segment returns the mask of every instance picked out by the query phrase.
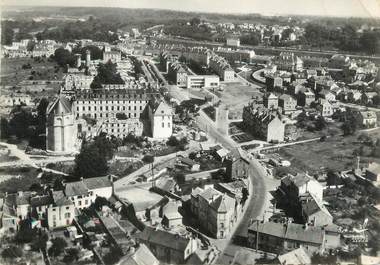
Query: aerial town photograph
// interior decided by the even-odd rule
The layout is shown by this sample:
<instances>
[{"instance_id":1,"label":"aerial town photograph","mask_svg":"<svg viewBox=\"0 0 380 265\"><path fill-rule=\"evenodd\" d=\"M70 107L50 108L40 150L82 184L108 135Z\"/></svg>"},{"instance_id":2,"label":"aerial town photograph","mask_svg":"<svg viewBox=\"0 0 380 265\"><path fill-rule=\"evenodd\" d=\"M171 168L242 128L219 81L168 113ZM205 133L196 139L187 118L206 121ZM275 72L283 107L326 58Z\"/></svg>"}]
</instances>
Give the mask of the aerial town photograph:
<instances>
[{"instance_id":1,"label":"aerial town photograph","mask_svg":"<svg viewBox=\"0 0 380 265\"><path fill-rule=\"evenodd\" d=\"M380 265L380 0L64 0L0 0L1 15L0 84L0 265L252 265L256 264L303 265L319 264Z\"/></svg>"}]
</instances>

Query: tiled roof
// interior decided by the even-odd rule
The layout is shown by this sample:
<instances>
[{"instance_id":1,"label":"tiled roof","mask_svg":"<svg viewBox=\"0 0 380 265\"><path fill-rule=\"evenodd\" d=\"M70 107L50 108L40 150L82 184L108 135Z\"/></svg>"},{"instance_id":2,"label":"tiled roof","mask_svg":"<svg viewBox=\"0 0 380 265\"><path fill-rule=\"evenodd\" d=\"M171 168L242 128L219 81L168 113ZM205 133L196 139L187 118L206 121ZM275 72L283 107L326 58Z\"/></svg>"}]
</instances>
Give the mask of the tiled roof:
<instances>
[{"instance_id":1,"label":"tiled roof","mask_svg":"<svg viewBox=\"0 0 380 265\"><path fill-rule=\"evenodd\" d=\"M75 181L77 182L73 182L67 183L65 185L65 192L66 196L70 197L71 196L86 195L88 192L88 190L86 186L83 181Z\"/></svg>"},{"instance_id":2,"label":"tiled roof","mask_svg":"<svg viewBox=\"0 0 380 265\"><path fill-rule=\"evenodd\" d=\"M64 191L53 191L53 199L56 206L61 206L70 205L74 204L68 199L67 199L63 192Z\"/></svg>"},{"instance_id":3,"label":"tiled roof","mask_svg":"<svg viewBox=\"0 0 380 265\"><path fill-rule=\"evenodd\" d=\"M301 241L302 242L317 244L322 244L324 239L324 231L322 227L315 227L292 223L286 224L271 222L264 223L259 223L257 228L257 223L253 223L249 228L250 231L262 233L287 240Z\"/></svg>"},{"instance_id":4,"label":"tiled roof","mask_svg":"<svg viewBox=\"0 0 380 265\"><path fill-rule=\"evenodd\" d=\"M137 237L138 238L144 242L149 242L149 244L164 246L164 247L179 251L184 252L190 241L190 239L180 235L171 233L167 231L162 230L153 228L148 226L146 226L144 230L140 233L136 235Z\"/></svg>"},{"instance_id":5,"label":"tiled roof","mask_svg":"<svg viewBox=\"0 0 380 265\"><path fill-rule=\"evenodd\" d=\"M124 257L121 260L118 264L121 265L157 265L160 263L157 259L148 248L145 244L140 244L139 248L133 253L128 254Z\"/></svg>"},{"instance_id":6,"label":"tiled roof","mask_svg":"<svg viewBox=\"0 0 380 265\"><path fill-rule=\"evenodd\" d=\"M98 188L112 187L112 183L109 177L110 176L101 176L103 177L98 177L82 179L86 187L90 190L92 190Z\"/></svg>"},{"instance_id":7,"label":"tiled roof","mask_svg":"<svg viewBox=\"0 0 380 265\"><path fill-rule=\"evenodd\" d=\"M281 264L302 265L300 264L304 265L311 264L311 259L304 249L305 248L299 247L301 248L296 249L285 254L279 256L278 258Z\"/></svg>"}]
</instances>

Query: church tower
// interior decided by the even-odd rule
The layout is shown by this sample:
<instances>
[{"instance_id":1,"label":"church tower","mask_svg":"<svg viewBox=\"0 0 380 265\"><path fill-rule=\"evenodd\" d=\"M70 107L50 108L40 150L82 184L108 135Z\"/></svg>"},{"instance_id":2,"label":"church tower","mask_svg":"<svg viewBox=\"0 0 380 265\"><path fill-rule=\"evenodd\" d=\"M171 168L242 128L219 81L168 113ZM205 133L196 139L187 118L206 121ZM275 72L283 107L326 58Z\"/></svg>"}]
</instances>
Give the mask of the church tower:
<instances>
[{"instance_id":1,"label":"church tower","mask_svg":"<svg viewBox=\"0 0 380 265\"><path fill-rule=\"evenodd\" d=\"M46 114L47 115L46 124L46 148L48 151L69 153L75 151L76 134L75 123L75 118L72 110L70 101L66 98L60 95L53 103L49 104Z\"/></svg>"}]
</instances>

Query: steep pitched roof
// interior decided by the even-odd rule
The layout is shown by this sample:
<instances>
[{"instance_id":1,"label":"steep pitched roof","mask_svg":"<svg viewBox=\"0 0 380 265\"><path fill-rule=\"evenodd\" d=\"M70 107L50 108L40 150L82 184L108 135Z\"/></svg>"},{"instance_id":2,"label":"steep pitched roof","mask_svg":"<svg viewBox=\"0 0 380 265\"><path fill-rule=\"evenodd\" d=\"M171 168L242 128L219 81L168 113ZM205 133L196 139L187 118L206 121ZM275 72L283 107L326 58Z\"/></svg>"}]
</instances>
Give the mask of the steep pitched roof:
<instances>
[{"instance_id":1,"label":"steep pitched roof","mask_svg":"<svg viewBox=\"0 0 380 265\"><path fill-rule=\"evenodd\" d=\"M60 206L71 205L73 204L72 201L71 201L64 195L63 191L53 191L53 199L56 206Z\"/></svg>"},{"instance_id":2,"label":"steep pitched roof","mask_svg":"<svg viewBox=\"0 0 380 265\"><path fill-rule=\"evenodd\" d=\"M59 96L55 101L48 106L47 113L49 113L53 112L56 114L68 114L72 112L71 108L71 104L69 100L65 97L63 96Z\"/></svg>"},{"instance_id":3,"label":"steep pitched roof","mask_svg":"<svg viewBox=\"0 0 380 265\"><path fill-rule=\"evenodd\" d=\"M153 107L153 113L155 116L166 115L172 115L172 110L170 106L169 108L169 104L168 106L164 101L161 101Z\"/></svg>"},{"instance_id":4,"label":"steep pitched roof","mask_svg":"<svg viewBox=\"0 0 380 265\"><path fill-rule=\"evenodd\" d=\"M308 216L312 215L320 211L324 213L330 217L332 217L328 210L327 209L322 203L322 202L316 199L315 199L313 195L311 195L312 199L302 205L302 209L304 213Z\"/></svg>"}]
</instances>

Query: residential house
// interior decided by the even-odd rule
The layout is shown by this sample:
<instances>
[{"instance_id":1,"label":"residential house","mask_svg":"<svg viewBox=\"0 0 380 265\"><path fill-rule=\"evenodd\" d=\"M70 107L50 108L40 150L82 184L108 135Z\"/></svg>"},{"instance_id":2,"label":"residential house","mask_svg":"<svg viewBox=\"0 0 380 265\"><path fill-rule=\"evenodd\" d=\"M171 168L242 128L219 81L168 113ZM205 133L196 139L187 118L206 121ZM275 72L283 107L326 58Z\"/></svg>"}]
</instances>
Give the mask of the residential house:
<instances>
[{"instance_id":1,"label":"residential house","mask_svg":"<svg viewBox=\"0 0 380 265\"><path fill-rule=\"evenodd\" d=\"M315 95L312 91L308 90L301 92L298 94L298 99L297 103L299 106L308 107L309 107L311 103L315 101Z\"/></svg>"},{"instance_id":2,"label":"residential house","mask_svg":"<svg viewBox=\"0 0 380 265\"><path fill-rule=\"evenodd\" d=\"M190 205L191 203L191 211L197 219L201 227L214 237L217 238L226 238L228 234L232 231L233 227L236 222L239 213L238 208L238 203L237 199L233 198L226 194L220 192L214 188L211 187L204 190L200 188L196 188L191 194Z\"/></svg>"},{"instance_id":3,"label":"residential house","mask_svg":"<svg viewBox=\"0 0 380 265\"><path fill-rule=\"evenodd\" d=\"M81 209L89 207L91 204L95 202L96 197L103 197L109 199L113 192L113 185L111 180L112 176L104 176L101 177L82 179L80 181L65 183L64 185L65 187L64 192L67 198L71 200L76 208Z\"/></svg>"},{"instance_id":4,"label":"residential house","mask_svg":"<svg viewBox=\"0 0 380 265\"><path fill-rule=\"evenodd\" d=\"M195 162L195 161L189 158L185 157L179 157L176 166L180 167L185 168L191 171L199 171L200 169L200 164Z\"/></svg>"},{"instance_id":5,"label":"residential house","mask_svg":"<svg viewBox=\"0 0 380 265\"><path fill-rule=\"evenodd\" d=\"M324 99L330 102L332 102L336 100L335 94L328 90L324 89L323 90L318 93L320 94L318 94L320 98Z\"/></svg>"},{"instance_id":6,"label":"residential house","mask_svg":"<svg viewBox=\"0 0 380 265\"><path fill-rule=\"evenodd\" d=\"M271 74L273 75L268 75L265 77L265 81L267 88L268 91L274 91L276 87L277 88L281 88L283 85L283 80L280 76Z\"/></svg>"},{"instance_id":7,"label":"residential house","mask_svg":"<svg viewBox=\"0 0 380 265\"><path fill-rule=\"evenodd\" d=\"M47 209L47 215L48 225L51 229L63 227L71 225L73 220L75 216L75 207L73 202L67 198L62 191L53 191L53 202Z\"/></svg>"},{"instance_id":8,"label":"residential house","mask_svg":"<svg viewBox=\"0 0 380 265\"><path fill-rule=\"evenodd\" d=\"M269 109L277 109L278 107L278 97L274 94L273 93L269 93L263 97L263 102L265 107Z\"/></svg>"},{"instance_id":9,"label":"residential house","mask_svg":"<svg viewBox=\"0 0 380 265\"><path fill-rule=\"evenodd\" d=\"M146 226L142 232L136 235L137 241L146 245L157 259L168 264L184 264L189 258L199 247L199 242L194 238L188 234L184 235L179 234L157 228Z\"/></svg>"},{"instance_id":10,"label":"residential house","mask_svg":"<svg viewBox=\"0 0 380 265\"><path fill-rule=\"evenodd\" d=\"M318 200L322 202L323 196L323 188L321 184L316 180L307 174L305 173L300 173L296 175L290 175L290 174L286 176L281 179L281 184L279 188L280 190L290 202L294 203L298 203L299 197L304 195L311 194Z\"/></svg>"},{"instance_id":11,"label":"residential house","mask_svg":"<svg viewBox=\"0 0 380 265\"><path fill-rule=\"evenodd\" d=\"M325 230L321 227L310 226L293 223L285 223L267 222L263 223L258 221L249 226L248 231L248 246L256 249L256 243L260 250L276 253L282 253L285 251L291 251L300 247L303 247L306 252L310 255L318 253L321 254L325 251ZM258 245L256 241L258 238Z\"/></svg>"},{"instance_id":12,"label":"residential house","mask_svg":"<svg viewBox=\"0 0 380 265\"><path fill-rule=\"evenodd\" d=\"M183 216L178 212L180 205L180 204L175 201L170 201L165 205L163 205L161 210L162 212L162 225L165 227L172 227L183 224L182 223Z\"/></svg>"},{"instance_id":13,"label":"residential house","mask_svg":"<svg viewBox=\"0 0 380 265\"><path fill-rule=\"evenodd\" d=\"M297 104L297 100L295 99L291 96L287 94L284 94L279 97L279 106L281 107L284 114L288 114L294 112L296 109Z\"/></svg>"},{"instance_id":14,"label":"residential house","mask_svg":"<svg viewBox=\"0 0 380 265\"><path fill-rule=\"evenodd\" d=\"M322 226L331 225L333 222L333 218L332 216L327 209L323 204L323 202L317 199L312 195L302 202L302 211L301 209L303 219L305 223L305 224L309 225L318 226Z\"/></svg>"},{"instance_id":15,"label":"residential house","mask_svg":"<svg viewBox=\"0 0 380 265\"><path fill-rule=\"evenodd\" d=\"M183 67L179 61L176 61L169 63L168 73L168 77L172 80L172 82L179 87L185 88L187 85L187 76L188 74L184 67Z\"/></svg>"},{"instance_id":16,"label":"residential house","mask_svg":"<svg viewBox=\"0 0 380 265\"><path fill-rule=\"evenodd\" d=\"M145 244L141 243L139 245L137 249L132 248L130 252L126 255L121 258L117 265L159 265L159 261L153 254Z\"/></svg>"},{"instance_id":17,"label":"residential house","mask_svg":"<svg viewBox=\"0 0 380 265\"><path fill-rule=\"evenodd\" d=\"M268 142L284 142L285 125L280 115L275 111L265 108L263 108L252 103L251 103L243 108L243 123L247 130L255 136L265 140Z\"/></svg>"},{"instance_id":18,"label":"residential house","mask_svg":"<svg viewBox=\"0 0 380 265\"><path fill-rule=\"evenodd\" d=\"M281 52L280 55L274 58L273 61L274 64L277 65L277 69L279 70L291 72L301 71L303 68L303 61L297 56L294 53L290 52Z\"/></svg>"},{"instance_id":19,"label":"residential house","mask_svg":"<svg viewBox=\"0 0 380 265\"><path fill-rule=\"evenodd\" d=\"M226 173L229 178L234 179L243 178L247 178L250 176L251 172L251 168L249 159L246 154L240 147L233 150L230 156L226 161Z\"/></svg>"},{"instance_id":20,"label":"residential house","mask_svg":"<svg viewBox=\"0 0 380 265\"><path fill-rule=\"evenodd\" d=\"M368 111L360 111L358 117L359 120L363 127L368 128L372 128L377 126L377 115L375 111L371 111L367 110Z\"/></svg>"},{"instance_id":21,"label":"residential house","mask_svg":"<svg viewBox=\"0 0 380 265\"><path fill-rule=\"evenodd\" d=\"M376 96L378 96L378 93L376 92L364 92L366 93L362 93L361 98L361 103L365 105L372 104L372 99Z\"/></svg>"},{"instance_id":22,"label":"residential house","mask_svg":"<svg viewBox=\"0 0 380 265\"><path fill-rule=\"evenodd\" d=\"M376 182L380 182L380 164L376 163L377 162L371 162L365 172L365 178L369 180L370 181Z\"/></svg>"},{"instance_id":23,"label":"residential house","mask_svg":"<svg viewBox=\"0 0 380 265\"><path fill-rule=\"evenodd\" d=\"M345 66L350 62L350 58L347 56L339 54L336 54L332 56L329 61L329 67L331 68L340 69L344 69Z\"/></svg>"},{"instance_id":24,"label":"residential house","mask_svg":"<svg viewBox=\"0 0 380 265\"><path fill-rule=\"evenodd\" d=\"M333 105L327 100L322 99L318 105L316 107L317 110L322 117L331 117L333 115L334 111Z\"/></svg>"}]
</instances>

